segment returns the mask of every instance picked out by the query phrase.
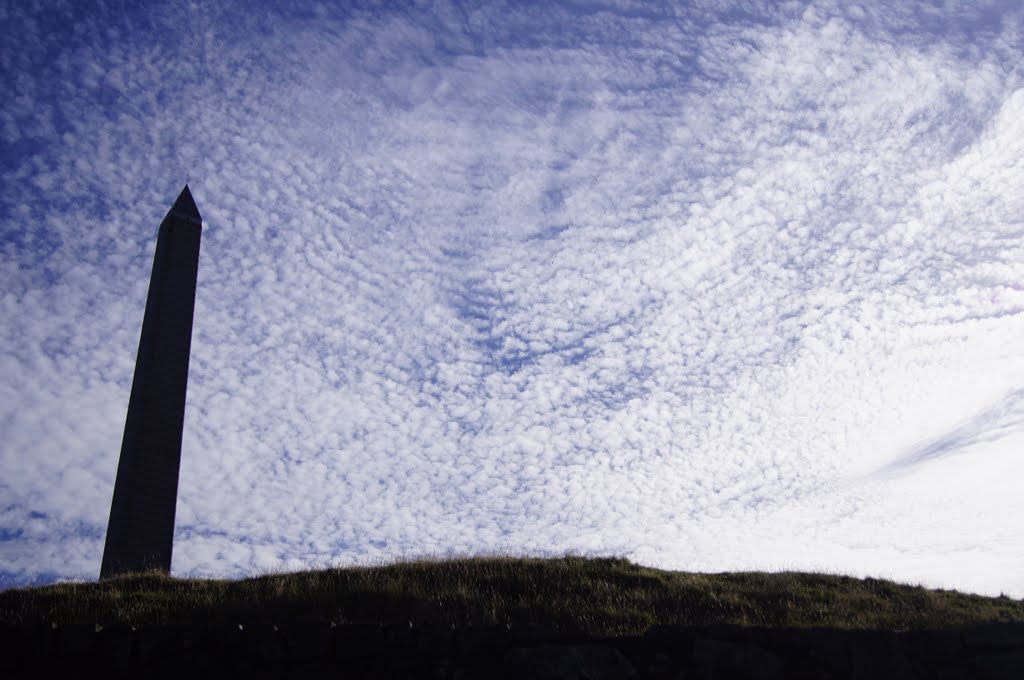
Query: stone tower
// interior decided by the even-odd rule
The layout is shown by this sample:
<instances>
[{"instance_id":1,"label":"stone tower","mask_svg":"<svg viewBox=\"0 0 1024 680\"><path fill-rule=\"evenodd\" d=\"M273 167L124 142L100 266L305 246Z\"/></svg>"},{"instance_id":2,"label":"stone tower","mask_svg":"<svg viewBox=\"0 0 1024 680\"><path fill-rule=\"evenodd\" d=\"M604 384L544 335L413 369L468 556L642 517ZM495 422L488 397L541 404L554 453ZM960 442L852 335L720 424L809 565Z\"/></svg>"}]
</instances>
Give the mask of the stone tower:
<instances>
[{"instance_id":1,"label":"stone tower","mask_svg":"<svg viewBox=\"0 0 1024 680\"><path fill-rule=\"evenodd\" d=\"M100 575L101 579L118 575L156 569L168 574L170 569L195 295L202 221L187 184L160 225L108 525Z\"/></svg>"}]
</instances>

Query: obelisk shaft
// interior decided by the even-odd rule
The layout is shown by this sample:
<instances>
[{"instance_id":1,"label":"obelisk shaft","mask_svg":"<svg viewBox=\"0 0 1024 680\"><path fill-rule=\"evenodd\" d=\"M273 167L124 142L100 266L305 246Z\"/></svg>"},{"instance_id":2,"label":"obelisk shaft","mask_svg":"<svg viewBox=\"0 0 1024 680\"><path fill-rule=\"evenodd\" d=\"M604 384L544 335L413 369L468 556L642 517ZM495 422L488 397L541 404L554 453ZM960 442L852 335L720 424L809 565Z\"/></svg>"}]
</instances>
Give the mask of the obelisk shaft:
<instances>
[{"instance_id":1,"label":"obelisk shaft","mask_svg":"<svg viewBox=\"0 0 1024 680\"><path fill-rule=\"evenodd\" d=\"M166 573L170 571L195 296L202 221L187 184L160 226L110 513L100 578L155 569Z\"/></svg>"}]
</instances>

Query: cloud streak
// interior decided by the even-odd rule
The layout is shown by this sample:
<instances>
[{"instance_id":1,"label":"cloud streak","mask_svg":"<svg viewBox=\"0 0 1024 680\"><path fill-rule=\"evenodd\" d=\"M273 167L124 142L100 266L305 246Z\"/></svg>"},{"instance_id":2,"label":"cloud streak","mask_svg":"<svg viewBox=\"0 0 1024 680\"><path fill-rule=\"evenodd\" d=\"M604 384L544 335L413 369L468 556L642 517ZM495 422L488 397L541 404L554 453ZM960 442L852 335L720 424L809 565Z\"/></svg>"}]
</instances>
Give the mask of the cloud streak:
<instances>
[{"instance_id":1,"label":"cloud streak","mask_svg":"<svg viewBox=\"0 0 1024 680\"><path fill-rule=\"evenodd\" d=\"M238 574L275 567L465 552L614 553L677 569L814 568L1024 596L1024 551L1013 479L1021 472L1018 396L1024 375L1024 293L1021 288L1024 199L1021 11L1009 6L954 7L809 4L754 12L723 6L560 5L514 9L448 3L407 10L216 11L173 4L115 15L7 10L2 72L13 99L2 109L5 196L0 199L4 327L0 398L0 578L4 584L93 575L98 567L156 228L182 179L189 179L205 219L173 565L175 574Z\"/></svg>"}]
</instances>

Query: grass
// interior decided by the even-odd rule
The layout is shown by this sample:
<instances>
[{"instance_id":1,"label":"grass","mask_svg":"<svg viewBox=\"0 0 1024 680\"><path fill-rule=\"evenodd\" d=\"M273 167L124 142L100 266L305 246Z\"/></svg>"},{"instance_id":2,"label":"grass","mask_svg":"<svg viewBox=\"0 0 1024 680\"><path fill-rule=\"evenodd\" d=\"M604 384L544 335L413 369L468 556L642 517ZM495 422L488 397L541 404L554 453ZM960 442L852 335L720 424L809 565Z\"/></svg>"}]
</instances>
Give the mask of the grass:
<instances>
[{"instance_id":1,"label":"grass","mask_svg":"<svg viewBox=\"0 0 1024 680\"><path fill-rule=\"evenodd\" d=\"M812 626L898 630L959 627L998 621L1024 621L1024 600L987 597L899 584L884 580L796 572L704 574L655 570L622 559L567 556L553 559L496 557L409 561L389 565L265 575L241 580L176 579L156 574L130 576L93 583L60 584L0 592L0 623L15 626L86 624L152 626L306 622L489 625L538 624L597 635L637 635L656 625L704 625L720 623L765 626Z\"/></svg>"}]
</instances>

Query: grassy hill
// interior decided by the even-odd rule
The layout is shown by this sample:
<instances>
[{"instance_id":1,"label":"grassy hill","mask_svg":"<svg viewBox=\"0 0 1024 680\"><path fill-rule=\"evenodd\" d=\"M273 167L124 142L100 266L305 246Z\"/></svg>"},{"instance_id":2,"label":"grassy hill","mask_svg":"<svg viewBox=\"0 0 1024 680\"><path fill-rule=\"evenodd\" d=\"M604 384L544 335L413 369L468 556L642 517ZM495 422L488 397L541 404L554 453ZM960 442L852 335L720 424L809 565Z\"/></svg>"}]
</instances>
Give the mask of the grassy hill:
<instances>
[{"instance_id":1,"label":"grassy hill","mask_svg":"<svg viewBox=\"0 0 1024 680\"><path fill-rule=\"evenodd\" d=\"M168 578L160 575L139 575L92 583L62 584L0 592L0 623L12 625L127 624L138 626L308 622L484 625L537 623L597 635L637 635L656 625L703 625L719 623L765 626L817 626L900 630L928 628L951 628L998 621L1024 621L1024 600L986 597L898 584L890 581L808 573L739 573L705 574L663 571L635 565L624 559L569 557L550 559L499 557L407 562L390 565L267 575L235 581Z\"/></svg>"}]
</instances>

